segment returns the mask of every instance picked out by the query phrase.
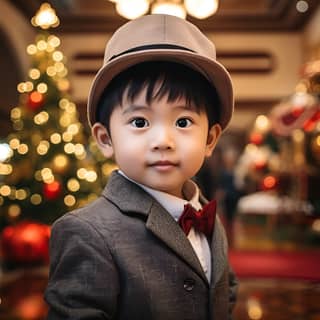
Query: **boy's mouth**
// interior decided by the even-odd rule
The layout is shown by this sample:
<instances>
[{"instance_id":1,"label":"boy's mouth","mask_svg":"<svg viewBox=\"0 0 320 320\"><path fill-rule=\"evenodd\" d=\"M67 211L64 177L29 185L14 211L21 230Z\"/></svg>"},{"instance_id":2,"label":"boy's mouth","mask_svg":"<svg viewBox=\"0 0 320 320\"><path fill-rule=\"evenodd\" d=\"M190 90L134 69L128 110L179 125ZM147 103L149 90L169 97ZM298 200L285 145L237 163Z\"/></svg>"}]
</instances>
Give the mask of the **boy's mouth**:
<instances>
[{"instance_id":1,"label":"boy's mouth","mask_svg":"<svg viewBox=\"0 0 320 320\"><path fill-rule=\"evenodd\" d=\"M178 164L179 163L169 161L167 160L160 160L149 164L150 167L154 167L158 169L159 170L165 171L177 166Z\"/></svg>"}]
</instances>

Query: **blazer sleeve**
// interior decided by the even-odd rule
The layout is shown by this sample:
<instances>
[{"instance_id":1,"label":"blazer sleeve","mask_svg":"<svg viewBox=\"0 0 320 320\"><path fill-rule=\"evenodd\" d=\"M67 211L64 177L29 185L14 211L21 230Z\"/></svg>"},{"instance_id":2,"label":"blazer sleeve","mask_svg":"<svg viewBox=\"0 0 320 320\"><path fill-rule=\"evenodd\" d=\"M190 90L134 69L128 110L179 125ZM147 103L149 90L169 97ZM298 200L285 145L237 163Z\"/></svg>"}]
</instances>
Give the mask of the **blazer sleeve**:
<instances>
[{"instance_id":1,"label":"blazer sleeve","mask_svg":"<svg viewBox=\"0 0 320 320\"><path fill-rule=\"evenodd\" d=\"M53 225L50 240L50 269L49 280L45 295L45 299L49 305L48 320L69 319L76 319L80 320L91 319L114 319L116 313L119 290L118 274L110 252L104 240L98 232L89 222L74 214L68 214L59 220Z\"/></svg>"},{"instance_id":2,"label":"blazer sleeve","mask_svg":"<svg viewBox=\"0 0 320 320\"><path fill-rule=\"evenodd\" d=\"M229 319L232 319L232 314L234 307L236 303L238 286L238 282L234 272L230 266L229 267Z\"/></svg>"}]
</instances>

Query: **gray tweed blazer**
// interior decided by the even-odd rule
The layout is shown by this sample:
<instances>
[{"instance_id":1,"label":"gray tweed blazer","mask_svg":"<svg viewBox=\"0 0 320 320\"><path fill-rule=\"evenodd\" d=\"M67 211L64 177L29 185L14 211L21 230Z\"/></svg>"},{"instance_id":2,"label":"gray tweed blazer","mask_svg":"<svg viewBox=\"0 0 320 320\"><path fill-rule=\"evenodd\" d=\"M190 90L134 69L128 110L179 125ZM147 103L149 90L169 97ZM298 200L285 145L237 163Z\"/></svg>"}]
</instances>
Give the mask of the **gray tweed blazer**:
<instances>
[{"instance_id":1,"label":"gray tweed blazer","mask_svg":"<svg viewBox=\"0 0 320 320\"><path fill-rule=\"evenodd\" d=\"M211 240L212 258L212 278L210 284L203 271L199 261L189 241L179 226L169 213L152 197L142 189L119 174L115 171L111 176L102 196L88 206L68 213L53 224L50 245L50 275L45 297L49 307L48 319L87 319L178 320L182 319L197 320L226 320L231 318L231 311L235 301L237 283L228 263L227 250L227 243L222 225L217 217L213 236Z\"/></svg>"}]
</instances>

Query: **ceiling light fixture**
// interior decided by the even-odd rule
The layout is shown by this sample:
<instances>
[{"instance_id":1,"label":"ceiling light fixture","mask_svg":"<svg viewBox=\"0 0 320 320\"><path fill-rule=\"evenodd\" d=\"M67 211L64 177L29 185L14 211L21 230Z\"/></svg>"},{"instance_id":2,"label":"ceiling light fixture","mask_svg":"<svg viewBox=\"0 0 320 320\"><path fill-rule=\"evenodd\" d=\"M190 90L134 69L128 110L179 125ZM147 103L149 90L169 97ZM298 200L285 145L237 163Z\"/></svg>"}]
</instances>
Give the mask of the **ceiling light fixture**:
<instances>
[{"instance_id":1,"label":"ceiling light fixture","mask_svg":"<svg viewBox=\"0 0 320 320\"><path fill-rule=\"evenodd\" d=\"M162 13L177 16L181 18L186 18L187 14L194 17L198 19L205 19L212 15L217 11L218 7L218 0L108 0L115 3L117 13L122 16L130 20L135 19L149 12L153 14L157 14Z\"/></svg>"}]
</instances>

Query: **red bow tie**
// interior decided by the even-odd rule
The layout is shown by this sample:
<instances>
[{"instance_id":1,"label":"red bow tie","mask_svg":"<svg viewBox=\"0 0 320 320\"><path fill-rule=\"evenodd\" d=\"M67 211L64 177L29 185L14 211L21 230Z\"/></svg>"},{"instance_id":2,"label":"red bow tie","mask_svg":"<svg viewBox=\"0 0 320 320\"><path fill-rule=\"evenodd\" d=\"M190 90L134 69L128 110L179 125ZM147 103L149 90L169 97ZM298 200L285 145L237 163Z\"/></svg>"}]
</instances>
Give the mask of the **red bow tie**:
<instances>
[{"instance_id":1,"label":"red bow tie","mask_svg":"<svg viewBox=\"0 0 320 320\"><path fill-rule=\"evenodd\" d=\"M183 212L178 221L179 224L183 230L186 235L188 235L192 226L194 229L205 234L207 237L211 237L213 230L215 221L216 209L216 201L212 199L212 201L205 205L202 210L197 211L197 210L193 208L190 204L186 204Z\"/></svg>"}]
</instances>

